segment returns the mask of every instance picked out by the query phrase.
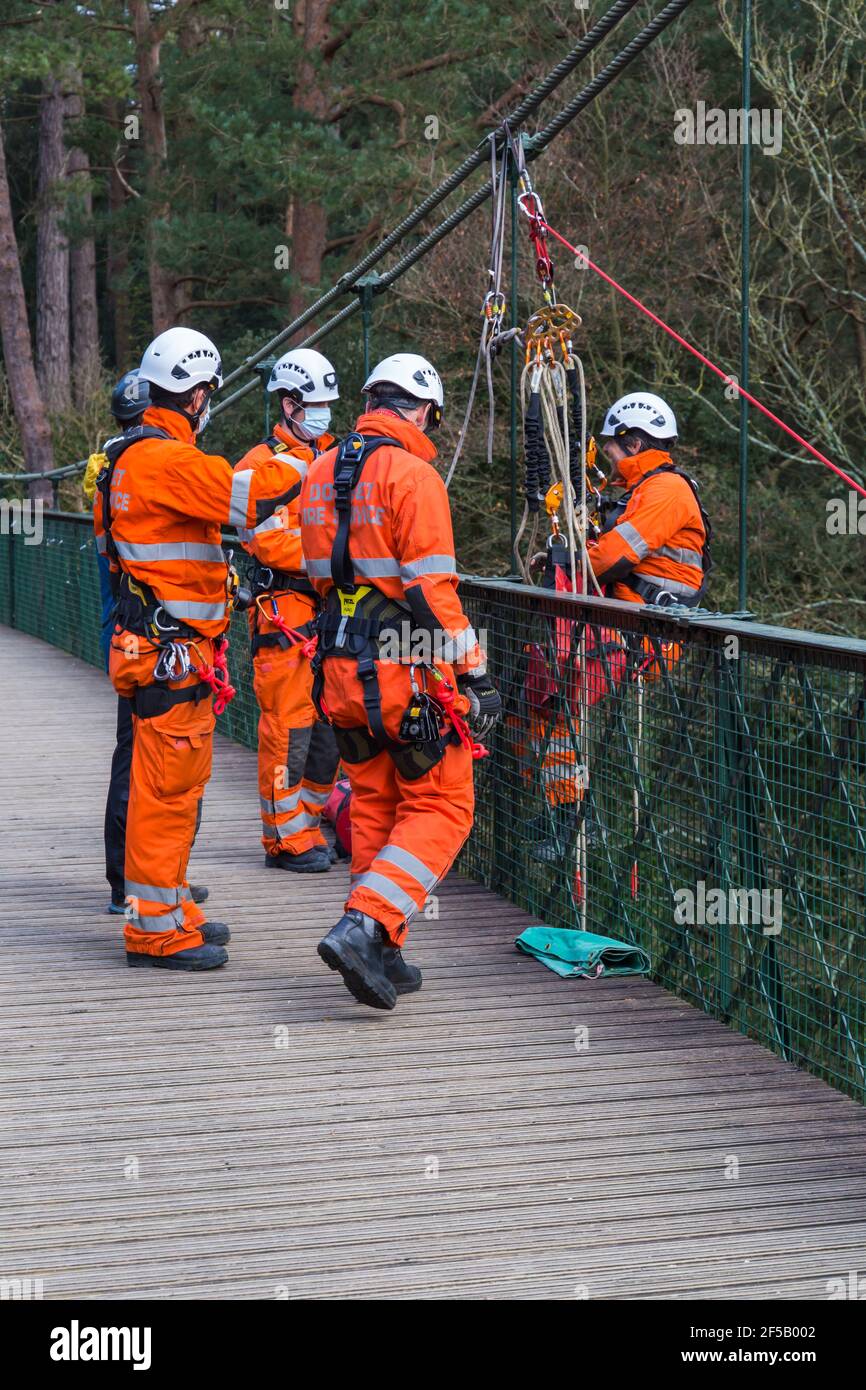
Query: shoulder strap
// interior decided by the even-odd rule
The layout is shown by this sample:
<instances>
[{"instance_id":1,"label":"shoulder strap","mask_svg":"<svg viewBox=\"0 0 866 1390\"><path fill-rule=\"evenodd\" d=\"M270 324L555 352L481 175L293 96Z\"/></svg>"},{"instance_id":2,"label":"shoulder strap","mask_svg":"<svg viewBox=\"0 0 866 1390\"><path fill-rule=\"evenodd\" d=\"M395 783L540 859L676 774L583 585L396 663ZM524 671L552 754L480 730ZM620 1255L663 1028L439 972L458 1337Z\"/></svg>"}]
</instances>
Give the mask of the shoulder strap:
<instances>
[{"instance_id":1,"label":"shoulder strap","mask_svg":"<svg viewBox=\"0 0 866 1390\"><path fill-rule=\"evenodd\" d=\"M286 451L289 447L287 443L278 439L275 434L271 434L261 442L269 448L272 453L280 453Z\"/></svg>"},{"instance_id":2,"label":"shoulder strap","mask_svg":"<svg viewBox=\"0 0 866 1390\"><path fill-rule=\"evenodd\" d=\"M172 439L171 435L160 427L145 425L138 425L109 440L105 445L103 451L108 459L108 465L100 474L97 480L97 488L101 497L103 529L106 541L106 552L114 562L118 563L118 552L111 533L111 515L110 498L112 482L115 468L122 454L132 445L144 439L151 438Z\"/></svg>"},{"instance_id":3,"label":"shoulder strap","mask_svg":"<svg viewBox=\"0 0 866 1390\"><path fill-rule=\"evenodd\" d=\"M353 592L355 585L355 577L349 554L349 538L351 518L351 499L366 461L375 450L385 445L400 447L397 440L387 436L367 437L353 431L339 444L334 466L334 500L338 523L330 560L332 580L337 589Z\"/></svg>"}]
</instances>

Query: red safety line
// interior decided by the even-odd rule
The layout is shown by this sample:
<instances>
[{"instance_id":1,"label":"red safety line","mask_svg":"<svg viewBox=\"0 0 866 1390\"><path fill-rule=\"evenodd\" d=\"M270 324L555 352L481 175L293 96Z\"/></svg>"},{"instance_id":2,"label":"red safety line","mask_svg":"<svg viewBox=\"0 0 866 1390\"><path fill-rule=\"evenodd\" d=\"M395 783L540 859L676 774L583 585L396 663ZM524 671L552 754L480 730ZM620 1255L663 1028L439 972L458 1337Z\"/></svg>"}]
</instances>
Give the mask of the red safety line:
<instances>
[{"instance_id":1,"label":"red safety line","mask_svg":"<svg viewBox=\"0 0 866 1390\"><path fill-rule=\"evenodd\" d=\"M866 498L866 487L857 482L825 456L747 391L736 383L729 374L724 372L634 296L626 290L604 271L592 262L585 253L572 245L542 218L538 218L540 225L566 248L577 256L603 279L673 338L677 342L724 381L726 385L731 385L744 398L801 445L857 492Z\"/></svg>"}]
</instances>

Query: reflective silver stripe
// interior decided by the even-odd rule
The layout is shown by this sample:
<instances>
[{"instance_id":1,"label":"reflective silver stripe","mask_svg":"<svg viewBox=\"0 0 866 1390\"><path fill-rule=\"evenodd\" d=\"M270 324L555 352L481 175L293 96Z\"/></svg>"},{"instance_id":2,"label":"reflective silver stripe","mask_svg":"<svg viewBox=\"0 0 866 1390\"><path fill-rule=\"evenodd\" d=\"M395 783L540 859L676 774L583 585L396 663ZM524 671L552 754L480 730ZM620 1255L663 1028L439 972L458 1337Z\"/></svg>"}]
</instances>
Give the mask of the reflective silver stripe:
<instances>
[{"instance_id":1,"label":"reflective silver stripe","mask_svg":"<svg viewBox=\"0 0 866 1390\"><path fill-rule=\"evenodd\" d=\"M388 558L376 558L372 559L351 557L351 562L356 574L366 578L389 577L399 577L401 571L399 563L396 559ZM330 574L330 562L329 560L327 573Z\"/></svg>"},{"instance_id":2,"label":"reflective silver stripe","mask_svg":"<svg viewBox=\"0 0 866 1390\"><path fill-rule=\"evenodd\" d=\"M399 577L401 572L399 562L394 559L369 559L357 558L353 556L350 561L356 575L365 578ZM331 559L313 559L307 558L305 569L311 578L331 578Z\"/></svg>"},{"instance_id":3,"label":"reflective silver stripe","mask_svg":"<svg viewBox=\"0 0 866 1390\"><path fill-rule=\"evenodd\" d=\"M176 908L158 916L144 915L137 915L135 919L136 926L141 930L156 933L163 933L175 928L182 928L184 924L184 914L182 908Z\"/></svg>"},{"instance_id":4,"label":"reflective silver stripe","mask_svg":"<svg viewBox=\"0 0 866 1390\"><path fill-rule=\"evenodd\" d=\"M285 459L284 455L276 455L276 457L290 464L291 467L297 471L300 480L303 480L306 476L309 466L307 462L294 456L289 459Z\"/></svg>"},{"instance_id":5,"label":"reflective silver stripe","mask_svg":"<svg viewBox=\"0 0 866 1390\"><path fill-rule=\"evenodd\" d=\"M352 887L353 892L361 888L365 888L376 893L403 915L407 922L419 909L414 900L410 897L390 879L383 875L374 871L368 871L358 877Z\"/></svg>"},{"instance_id":6,"label":"reflective silver stripe","mask_svg":"<svg viewBox=\"0 0 866 1390\"><path fill-rule=\"evenodd\" d=\"M181 900L181 888L167 888L138 883L125 879L125 893L127 897L133 897L161 903L175 907Z\"/></svg>"},{"instance_id":7,"label":"reflective silver stripe","mask_svg":"<svg viewBox=\"0 0 866 1390\"><path fill-rule=\"evenodd\" d=\"M629 521L623 521L615 527L616 532L623 537L636 553L639 559L645 557L649 552L649 546L640 533Z\"/></svg>"},{"instance_id":8,"label":"reflective silver stripe","mask_svg":"<svg viewBox=\"0 0 866 1390\"><path fill-rule=\"evenodd\" d=\"M304 829L317 829L321 818L317 815L310 815L304 812L299 812L282 824L267 828L279 839L288 838Z\"/></svg>"},{"instance_id":9,"label":"reflective silver stripe","mask_svg":"<svg viewBox=\"0 0 866 1390\"><path fill-rule=\"evenodd\" d=\"M160 934L184 926L184 913L182 907L177 907L158 915L143 915L136 911L131 912L127 908L128 920L134 923L139 930Z\"/></svg>"},{"instance_id":10,"label":"reflective silver stripe","mask_svg":"<svg viewBox=\"0 0 866 1390\"><path fill-rule=\"evenodd\" d=\"M173 617L190 621L218 621L225 617L225 603L210 604L201 602L193 602L163 599L162 606Z\"/></svg>"},{"instance_id":11,"label":"reflective silver stripe","mask_svg":"<svg viewBox=\"0 0 866 1390\"><path fill-rule=\"evenodd\" d=\"M243 528L239 526L235 528L237 536L240 542L245 544L252 540L256 533L255 529Z\"/></svg>"},{"instance_id":12,"label":"reflective silver stripe","mask_svg":"<svg viewBox=\"0 0 866 1390\"><path fill-rule=\"evenodd\" d=\"M117 540L116 545L120 557L129 561L140 563L151 563L175 560L225 564L225 557L221 547L202 543L174 543L134 544Z\"/></svg>"},{"instance_id":13,"label":"reflective silver stripe","mask_svg":"<svg viewBox=\"0 0 866 1390\"><path fill-rule=\"evenodd\" d=\"M251 537L259 536L269 531L282 528L284 519L275 513L267 518L252 531L247 534ZM300 535L300 530L288 534L293 534Z\"/></svg>"},{"instance_id":14,"label":"reflective silver stripe","mask_svg":"<svg viewBox=\"0 0 866 1390\"><path fill-rule=\"evenodd\" d=\"M300 794L304 802L313 805L324 805L327 801L331 794L331 790L321 791L315 791L304 786Z\"/></svg>"},{"instance_id":15,"label":"reflective silver stripe","mask_svg":"<svg viewBox=\"0 0 866 1390\"><path fill-rule=\"evenodd\" d=\"M233 473L229 514L229 524L246 527L251 485L254 473L251 468Z\"/></svg>"},{"instance_id":16,"label":"reflective silver stripe","mask_svg":"<svg viewBox=\"0 0 866 1390\"><path fill-rule=\"evenodd\" d=\"M302 556L300 564L300 570L306 573L307 571L307 564L306 559Z\"/></svg>"},{"instance_id":17,"label":"reflective silver stripe","mask_svg":"<svg viewBox=\"0 0 866 1390\"><path fill-rule=\"evenodd\" d=\"M434 574L451 575L456 573L456 561L454 556L444 555L434 555L403 564L400 571L403 580L407 581L423 575Z\"/></svg>"},{"instance_id":18,"label":"reflective silver stripe","mask_svg":"<svg viewBox=\"0 0 866 1390\"><path fill-rule=\"evenodd\" d=\"M97 534L95 538L96 543L96 547L98 554L103 555L107 553L107 537L103 534Z\"/></svg>"},{"instance_id":19,"label":"reflective silver stripe","mask_svg":"<svg viewBox=\"0 0 866 1390\"><path fill-rule=\"evenodd\" d=\"M576 765L565 763L555 763L542 768L541 775L543 781L548 782L572 779L577 785L581 782Z\"/></svg>"},{"instance_id":20,"label":"reflective silver stripe","mask_svg":"<svg viewBox=\"0 0 866 1390\"><path fill-rule=\"evenodd\" d=\"M449 640L442 643L440 659L450 663L461 659L469 654L479 644L474 628L470 625L465 630Z\"/></svg>"},{"instance_id":21,"label":"reflective silver stripe","mask_svg":"<svg viewBox=\"0 0 866 1390\"><path fill-rule=\"evenodd\" d=\"M283 814L297 810L300 800L300 789L287 796L269 803L263 797L261 800L262 809L269 814Z\"/></svg>"},{"instance_id":22,"label":"reflective silver stripe","mask_svg":"<svg viewBox=\"0 0 866 1390\"><path fill-rule=\"evenodd\" d=\"M324 559L307 559L305 567L309 577L330 578L331 574L331 565L330 558Z\"/></svg>"},{"instance_id":23,"label":"reflective silver stripe","mask_svg":"<svg viewBox=\"0 0 866 1390\"><path fill-rule=\"evenodd\" d=\"M650 574L635 572L636 576L674 594L692 598L697 592L696 587L677 581ZM628 585L629 581L626 579L622 582Z\"/></svg>"},{"instance_id":24,"label":"reflective silver stripe","mask_svg":"<svg viewBox=\"0 0 866 1390\"><path fill-rule=\"evenodd\" d=\"M376 855L376 862L385 862L395 865L416 880L425 891L432 889L438 882L439 876L434 872L420 859L408 851L398 846L388 845Z\"/></svg>"},{"instance_id":25,"label":"reflective silver stripe","mask_svg":"<svg viewBox=\"0 0 866 1390\"><path fill-rule=\"evenodd\" d=\"M682 564L699 569L703 573L702 554L689 549L664 546L653 552L654 556L662 556Z\"/></svg>"}]
</instances>

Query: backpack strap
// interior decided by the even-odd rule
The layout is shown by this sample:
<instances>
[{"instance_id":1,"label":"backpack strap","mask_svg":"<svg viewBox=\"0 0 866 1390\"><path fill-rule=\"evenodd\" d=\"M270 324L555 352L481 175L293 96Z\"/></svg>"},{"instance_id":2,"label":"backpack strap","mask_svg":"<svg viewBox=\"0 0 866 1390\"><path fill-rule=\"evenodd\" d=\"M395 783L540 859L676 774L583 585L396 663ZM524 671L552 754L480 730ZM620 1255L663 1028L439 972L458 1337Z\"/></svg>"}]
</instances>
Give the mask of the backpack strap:
<instances>
[{"instance_id":1,"label":"backpack strap","mask_svg":"<svg viewBox=\"0 0 866 1390\"><path fill-rule=\"evenodd\" d=\"M102 470L97 480L97 489L100 494L102 509L102 520L106 543L106 551L109 557L115 564L119 564L119 556L111 532L111 514L110 495L115 468L123 453L134 444L148 438L172 439L172 435L160 427L145 425L137 425L110 439L105 445L103 451L108 459L108 466Z\"/></svg>"},{"instance_id":2,"label":"backpack strap","mask_svg":"<svg viewBox=\"0 0 866 1390\"><path fill-rule=\"evenodd\" d=\"M330 558L331 576L336 589L352 593L355 588L355 577L349 553L349 542L352 494L358 483L366 461L375 450L385 445L399 446L394 437L382 436L367 437L353 431L340 442L334 466L334 501L338 524Z\"/></svg>"}]
</instances>

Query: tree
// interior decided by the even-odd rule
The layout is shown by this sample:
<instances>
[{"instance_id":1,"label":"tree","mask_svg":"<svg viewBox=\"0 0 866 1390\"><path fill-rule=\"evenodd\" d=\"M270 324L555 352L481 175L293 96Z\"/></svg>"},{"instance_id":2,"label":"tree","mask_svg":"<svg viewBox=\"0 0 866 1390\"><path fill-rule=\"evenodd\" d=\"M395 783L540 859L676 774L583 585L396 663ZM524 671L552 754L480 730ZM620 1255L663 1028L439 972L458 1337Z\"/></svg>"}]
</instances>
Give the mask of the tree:
<instances>
[{"instance_id":1,"label":"tree","mask_svg":"<svg viewBox=\"0 0 866 1390\"><path fill-rule=\"evenodd\" d=\"M0 327L5 365L16 419L22 440L26 472L49 472L54 467L51 431L36 375L16 236L14 227L6 165L3 127L0 121ZM45 480L30 483L30 496L51 504L51 483Z\"/></svg>"},{"instance_id":2,"label":"tree","mask_svg":"<svg viewBox=\"0 0 866 1390\"><path fill-rule=\"evenodd\" d=\"M73 392L76 405L82 405L92 392L99 376L100 360L96 270L96 248L92 225L93 203L89 156L85 148L75 144L69 151L68 170L70 185L69 211L74 215L77 226L70 243L71 318L72 326ZM85 111L80 70L71 70L67 114L71 121L80 121Z\"/></svg>"},{"instance_id":3,"label":"tree","mask_svg":"<svg viewBox=\"0 0 866 1390\"><path fill-rule=\"evenodd\" d=\"M36 316L36 347L39 378L43 396L49 410L58 413L68 408L71 398L70 365L69 268L69 245L63 226L63 204L67 166L67 152L64 142L64 118L67 100L62 78L50 77L45 80L40 117L39 148Z\"/></svg>"}]
</instances>

